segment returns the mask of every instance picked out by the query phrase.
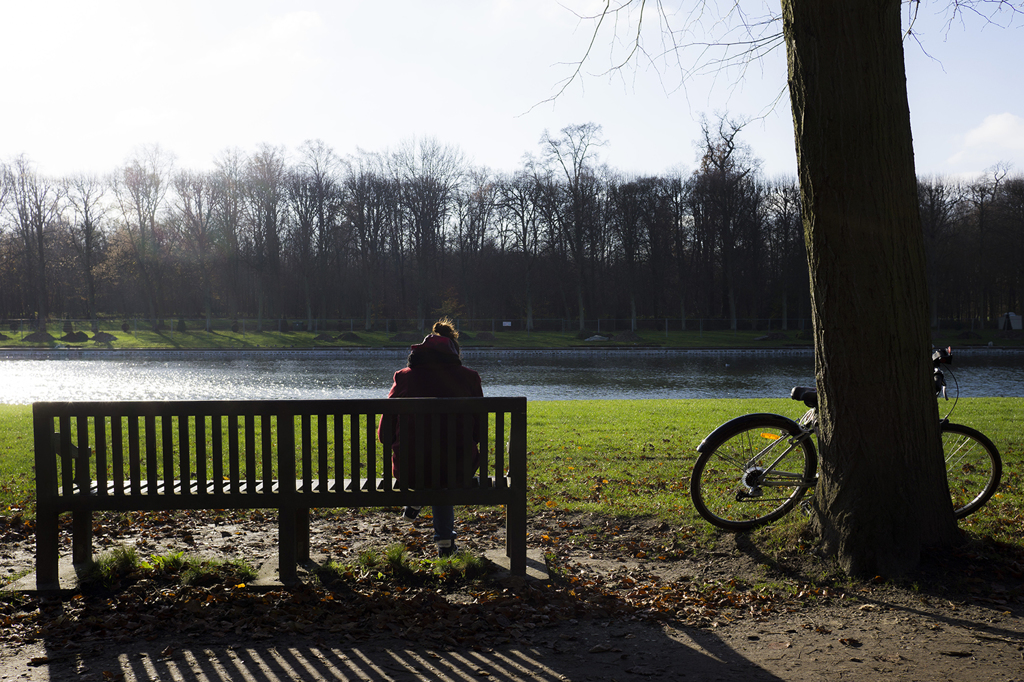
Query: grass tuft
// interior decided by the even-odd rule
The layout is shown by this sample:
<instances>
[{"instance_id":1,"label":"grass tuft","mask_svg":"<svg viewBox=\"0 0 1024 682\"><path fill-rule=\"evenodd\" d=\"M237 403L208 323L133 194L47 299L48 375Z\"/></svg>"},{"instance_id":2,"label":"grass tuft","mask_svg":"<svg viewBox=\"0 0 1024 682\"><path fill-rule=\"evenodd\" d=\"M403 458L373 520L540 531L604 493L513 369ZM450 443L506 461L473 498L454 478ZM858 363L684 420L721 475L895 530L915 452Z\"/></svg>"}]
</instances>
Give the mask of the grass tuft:
<instances>
[{"instance_id":1,"label":"grass tuft","mask_svg":"<svg viewBox=\"0 0 1024 682\"><path fill-rule=\"evenodd\" d=\"M333 587L342 584L355 584L363 582L393 582L404 585L417 586L445 584L449 585L474 581L483 578L495 568L485 559L464 549L449 557L420 559L412 557L403 543L395 543L383 549L373 548L362 550L351 564L330 560L316 569L315 575L322 584Z\"/></svg>"},{"instance_id":2,"label":"grass tuft","mask_svg":"<svg viewBox=\"0 0 1024 682\"><path fill-rule=\"evenodd\" d=\"M123 545L97 557L92 575L98 580L108 586L115 584L137 572L142 563L135 547Z\"/></svg>"}]
</instances>

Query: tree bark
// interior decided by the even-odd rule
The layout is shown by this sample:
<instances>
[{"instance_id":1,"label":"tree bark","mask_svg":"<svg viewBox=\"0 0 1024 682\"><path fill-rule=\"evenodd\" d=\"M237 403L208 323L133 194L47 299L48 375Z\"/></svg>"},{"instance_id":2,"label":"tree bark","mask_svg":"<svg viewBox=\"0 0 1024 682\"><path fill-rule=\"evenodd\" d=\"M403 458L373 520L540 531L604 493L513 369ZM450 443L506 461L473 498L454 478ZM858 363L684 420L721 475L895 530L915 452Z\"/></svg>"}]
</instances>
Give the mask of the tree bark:
<instances>
[{"instance_id":1,"label":"tree bark","mask_svg":"<svg viewBox=\"0 0 1024 682\"><path fill-rule=\"evenodd\" d=\"M953 543L958 536L945 476L929 357L928 297L922 228L918 205L898 0L849 0L839 3L816 0L782 0L810 279L822 450L821 477L815 496L815 522L827 551L852 575L897 576L917 567L923 547Z\"/></svg>"}]
</instances>

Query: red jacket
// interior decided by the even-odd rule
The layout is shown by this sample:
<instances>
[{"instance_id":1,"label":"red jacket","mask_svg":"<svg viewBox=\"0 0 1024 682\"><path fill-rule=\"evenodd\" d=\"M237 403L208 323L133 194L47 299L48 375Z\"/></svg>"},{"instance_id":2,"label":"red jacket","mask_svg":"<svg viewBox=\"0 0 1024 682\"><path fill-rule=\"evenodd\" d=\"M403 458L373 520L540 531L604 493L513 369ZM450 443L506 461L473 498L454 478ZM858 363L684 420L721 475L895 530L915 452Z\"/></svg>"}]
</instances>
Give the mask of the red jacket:
<instances>
[{"instance_id":1,"label":"red jacket","mask_svg":"<svg viewBox=\"0 0 1024 682\"><path fill-rule=\"evenodd\" d=\"M456 345L446 337L432 335L425 338L423 343L412 346L409 358L409 366L396 372L388 397L483 397L480 375L473 370L462 366ZM472 452L467 453L464 447L464 432L460 425L456 434L456 462L461 470L467 454L472 458L472 468L474 472L478 465L480 432L480 423L473 423ZM392 475L399 480L401 485L417 486L418 480L405 481L399 469L399 420L395 419L392 428ZM448 438L448 427L446 422L441 425L440 443L446 443ZM383 419L378 426L378 439L383 442ZM443 481L447 475L447 463L442 461L441 475ZM431 453L427 452L424 471L429 472ZM428 443L433 440L428 432L425 436Z\"/></svg>"}]
</instances>

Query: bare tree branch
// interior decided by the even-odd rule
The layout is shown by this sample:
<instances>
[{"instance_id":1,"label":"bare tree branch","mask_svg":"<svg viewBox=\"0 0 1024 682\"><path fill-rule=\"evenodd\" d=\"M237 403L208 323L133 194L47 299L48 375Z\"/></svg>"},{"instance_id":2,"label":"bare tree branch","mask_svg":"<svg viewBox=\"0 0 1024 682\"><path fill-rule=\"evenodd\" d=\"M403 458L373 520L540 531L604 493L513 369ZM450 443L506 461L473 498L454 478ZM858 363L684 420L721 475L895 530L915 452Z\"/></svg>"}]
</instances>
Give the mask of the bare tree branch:
<instances>
[{"instance_id":1,"label":"bare tree branch","mask_svg":"<svg viewBox=\"0 0 1024 682\"><path fill-rule=\"evenodd\" d=\"M589 24L591 33L583 57L571 64L572 72L557 84L556 93L529 108L556 101L575 83L583 85L586 77L621 77L631 65L635 75L640 68L649 68L656 73L666 93L686 91L687 84L697 77L710 77L716 80L728 71L731 87L738 87L749 68L774 50L784 46L779 14L764 6L763 16L755 16L746 11L739 0L730 0L726 11L721 11L716 3L703 0L688 8L674 8L662 0L606 0L600 12L592 14L574 13L580 24ZM608 66L594 73L586 73L584 66L594 60L594 49L608 31ZM780 84L779 96L770 104L769 112L784 95L784 84ZM651 35L656 35L657 44L649 46ZM652 21L656 16L655 27L645 31ZM625 40L618 40L621 34L628 36ZM666 82L670 74L675 82Z\"/></svg>"}]
</instances>

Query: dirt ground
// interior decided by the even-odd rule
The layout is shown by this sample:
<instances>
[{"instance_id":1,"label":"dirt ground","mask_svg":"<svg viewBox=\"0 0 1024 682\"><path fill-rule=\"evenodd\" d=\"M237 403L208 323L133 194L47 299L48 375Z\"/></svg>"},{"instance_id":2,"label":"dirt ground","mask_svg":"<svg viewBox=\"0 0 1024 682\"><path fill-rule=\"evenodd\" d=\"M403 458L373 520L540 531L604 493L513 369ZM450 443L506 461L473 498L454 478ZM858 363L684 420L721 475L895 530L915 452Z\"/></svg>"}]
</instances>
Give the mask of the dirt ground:
<instances>
[{"instance_id":1,"label":"dirt ground","mask_svg":"<svg viewBox=\"0 0 1024 682\"><path fill-rule=\"evenodd\" d=\"M267 602L258 625L232 618L230 608L203 625L143 611L129 617L125 628L90 626L75 606L81 595L47 599L32 597L0 613L0 680L255 681L302 680L643 680L919 680L1024 681L1024 606L1021 581L1024 566L1011 558L994 567L986 553L972 549L928 563L918 577L900 585L857 582L836 577L802 551L798 560L742 536L723 535L713 550L692 548L675 528L629 520L552 515L531 519L531 557L546 557L551 569L546 580L495 576L487 584L419 595L457 606L485 600L483 608L451 611L437 605L406 612L416 627L386 621L394 615L348 622L336 618L355 603L355 593L331 594L328 608L308 606L310 618L296 618L285 606L323 592L272 590L255 599ZM277 527L271 519L194 514L167 519L121 517L97 521L96 553L121 545L134 545L142 557L183 550L197 556L245 559L256 566L273 558ZM393 513L378 511L315 518L312 545L316 560L345 559L366 548L403 541L414 555L431 553L428 519L411 524L396 521ZM34 540L28 527L0 529L0 579L32 569ZM504 546L499 516L483 514L462 524L461 546L477 554ZM34 634L25 627L30 612L44 614L52 622ZM371 595L375 603L404 599L397 588ZM428 609L447 614L432 627ZM506 609L501 593L523 603Z\"/></svg>"}]
</instances>

